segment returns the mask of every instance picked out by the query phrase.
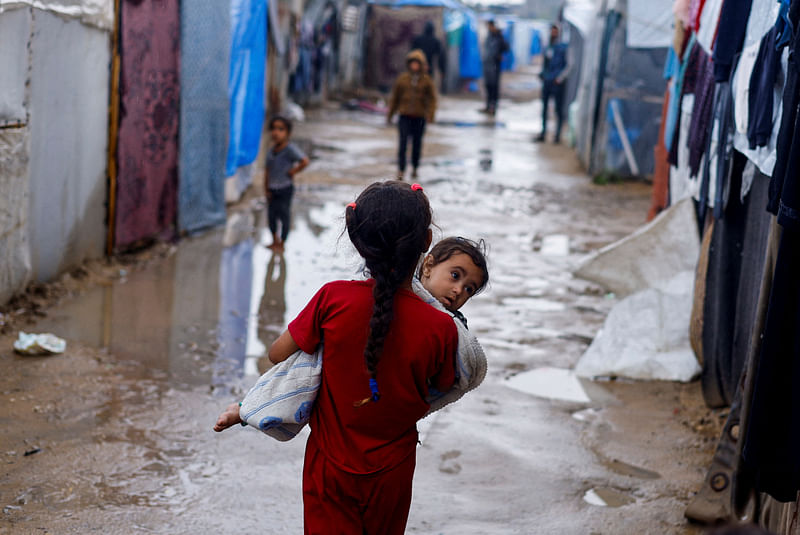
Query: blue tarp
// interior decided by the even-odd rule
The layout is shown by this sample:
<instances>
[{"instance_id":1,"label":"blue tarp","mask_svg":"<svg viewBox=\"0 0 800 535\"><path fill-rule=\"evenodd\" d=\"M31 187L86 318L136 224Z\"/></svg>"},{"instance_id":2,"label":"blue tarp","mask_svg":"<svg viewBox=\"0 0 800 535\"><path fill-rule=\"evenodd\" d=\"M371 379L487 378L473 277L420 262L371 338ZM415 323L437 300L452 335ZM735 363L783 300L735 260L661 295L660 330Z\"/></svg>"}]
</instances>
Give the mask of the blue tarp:
<instances>
[{"instance_id":1,"label":"blue tarp","mask_svg":"<svg viewBox=\"0 0 800 535\"><path fill-rule=\"evenodd\" d=\"M241 376L244 366L252 293L253 271L253 252L254 244L252 239L247 239L239 243L225 248L222 252L219 283L220 303L217 336L219 347L214 369L214 384L229 384Z\"/></svg>"},{"instance_id":2,"label":"blue tarp","mask_svg":"<svg viewBox=\"0 0 800 535\"><path fill-rule=\"evenodd\" d=\"M482 66L479 41L477 31L477 19L474 12L465 10L464 24L462 28L459 59L459 73L462 78L471 79L477 79L482 77Z\"/></svg>"},{"instance_id":3,"label":"blue tarp","mask_svg":"<svg viewBox=\"0 0 800 535\"><path fill-rule=\"evenodd\" d=\"M509 47L508 51L503 56L501 63L501 71L513 71L515 68L514 41L514 21L508 19L504 33L503 31L504 38Z\"/></svg>"},{"instance_id":4,"label":"blue tarp","mask_svg":"<svg viewBox=\"0 0 800 535\"><path fill-rule=\"evenodd\" d=\"M228 83L230 98L230 118L229 141L225 171L228 176L233 175L238 167L249 164L254 161L258 154L265 110L264 97L267 32L267 0L232 0L230 6L231 25L230 64Z\"/></svg>"},{"instance_id":5,"label":"blue tarp","mask_svg":"<svg viewBox=\"0 0 800 535\"><path fill-rule=\"evenodd\" d=\"M532 29L531 36L530 56L534 56L538 55L542 53L542 46L541 35L539 31L535 29Z\"/></svg>"},{"instance_id":6,"label":"blue tarp","mask_svg":"<svg viewBox=\"0 0 800 535\"><path fill-rule=\"evenodd\" d=\"M181 38L180 83L179 173L178 188L178 222L180 231L191 232L224 222L226 218L224 195L224 175L229 116L227 73L230 49L229 7L227 3L202 0L182 0L180 8L180 34Z\"/></svg>"},{"instance_id":7,"label":"blue tarp","mask_svg":"<svg viewBox=\"0 0 800 535\"><path fill-rule=\"evenodd\" d=\"M368 0L370 1L367 3L387 6L400 7L408 6L431 7L443 7L451 9L461 10L465 7L454 0Z\"/></svg>"}]
</instances>

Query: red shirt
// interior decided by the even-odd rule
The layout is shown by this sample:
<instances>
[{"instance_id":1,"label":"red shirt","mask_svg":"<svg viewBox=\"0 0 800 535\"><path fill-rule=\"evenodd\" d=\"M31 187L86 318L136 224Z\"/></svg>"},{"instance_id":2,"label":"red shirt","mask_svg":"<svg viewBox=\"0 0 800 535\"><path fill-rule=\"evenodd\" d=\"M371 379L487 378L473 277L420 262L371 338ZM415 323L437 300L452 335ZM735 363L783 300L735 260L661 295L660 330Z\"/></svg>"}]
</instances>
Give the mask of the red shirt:
<instances>
[{"instance_id":1,"label":"red shirt","mask_svg":"<svg viewBox=\"0 0 800 535\"><path fill-rule=\"evenodd\" d=\"M361 281L336 281L324 285L288 327L291 337L304 352L312 353L320 342L324 341L322 382L309 423L312 431L310 440L315 440L323 453L338 467L349 472L363 474L372 473L393 467L415 452L417 438L416 423L429 409L426 399L429 384L441 391L447 391L454 383L456 354L458 343L457 330L450 316L426 304L411 291L402 289L397 292L394 303L394 316L377 369L376 377L381 396L380 400L356 408L353 403L370 396L369 377L363 355L373 306L373 280Z\"/></svg>"}]
</instances>

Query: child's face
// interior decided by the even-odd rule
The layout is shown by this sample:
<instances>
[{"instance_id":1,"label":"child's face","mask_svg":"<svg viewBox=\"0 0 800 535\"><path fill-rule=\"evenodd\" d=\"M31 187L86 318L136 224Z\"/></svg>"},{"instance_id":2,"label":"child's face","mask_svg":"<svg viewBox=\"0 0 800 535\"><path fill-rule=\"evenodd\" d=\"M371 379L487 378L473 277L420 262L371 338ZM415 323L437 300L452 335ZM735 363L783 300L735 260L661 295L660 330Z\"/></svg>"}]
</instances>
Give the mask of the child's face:
<instances>
[{"instance_id":1,"label":"child's face","mask_svg":"<svg viewBox=\"0 0 800 535\"><path fill-rule=\"evenodd\" d=\"M435 265L433 257L428 255L423 262L421 281L424 287L448 310L453 312L459 309L479 288L484 275L482 270L473 262L469 255L462 253L455 253L447 259Z\"/></svg>"},{"instance_id":2,"label":"child's face","mask_svg":"<svg viewBox=\"0 0 800 535\"><path fill-rule=\"evenodd\" d=\"M408 67L411 72L416 73L420 72L421 70L421 65L419 61L415 60L412 60L408 62Z\"/></svg>"},{"instance_id":3,"label":"child's face","mask_svg":"<svg viewBox=\"0 0 800 535\"><path fill-rule=\"evenodd\" d=\"M286 126L283 121L275 121L270 128L270 133L272 141L275 145L280 145L288 140L289 134L288 130Z\"/></svg>"}]
</instances>

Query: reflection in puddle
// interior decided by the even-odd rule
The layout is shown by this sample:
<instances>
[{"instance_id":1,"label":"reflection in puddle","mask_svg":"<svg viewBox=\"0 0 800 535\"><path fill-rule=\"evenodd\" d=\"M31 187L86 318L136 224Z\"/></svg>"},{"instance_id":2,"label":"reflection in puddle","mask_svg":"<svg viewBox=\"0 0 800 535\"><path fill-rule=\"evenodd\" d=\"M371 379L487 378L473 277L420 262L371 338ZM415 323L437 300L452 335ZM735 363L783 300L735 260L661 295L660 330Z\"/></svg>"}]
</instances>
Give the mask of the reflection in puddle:
<instances>
[{"instance_id":1,"label":"reflection in puddle","mask_svg":"<svg viewBox=\"0 0 800 535\"><path fill-rule=\"evenodd\" d=\"M335 250L340 230L342 202L314 202L313 194L305 198L300 195L286 254L274 254L265 245L263 206L254 204L253 211L231 215L225 228L183 240L173 253L140 270L132 270L125 279L91 289L76 299L68 300L54 308L35 326L38 331L51 332L66 339L106 351L120 361L137 362L144 377L165 379L175 388L211 385L216 389L236 382L244 375L260 375L269 365L263 357L267 348L285 327L286 318L297 313L319 287L327 280L353 277L357 267ZM302 265L302 269L288 270L289 263Z\"/></svg>"},{"instance_id":2,"label":"reflection in puddle","mask_svg":"<svg viewBox=\"0 0 800 535\"><path fill-rule=\"evenodd\" d=\"M435 125L442 126L450 126L460 128L488 127L493 128L505 128L506 124L504 122L492 120L476 121L443 120L437 120Z\"/></svg>"},{"instance_id":3,"label":"reflection in puddle","mask_svg":"<svg viewBox=\"0 0 800 535\"><path fill-rule=\"evenodd\" d=\"M592 505L606 507L619 507L635 502L634 498L618 490L608 487L596 487L587 491L584 495L583 500Z\"/></svg>"},{"instance_id":4,"label":"reflection in puddle","mask_svg":"<svg viewBox=\"0 0 800 535\"><path fill-rule=\"evenodd\" d=\"M518 374L508 379L506 383L511 388L537 396L550 399L586 403L591 401L584 389L579 378L571 370L556 368L545 367Z\"/></svg>"}]
</instances>

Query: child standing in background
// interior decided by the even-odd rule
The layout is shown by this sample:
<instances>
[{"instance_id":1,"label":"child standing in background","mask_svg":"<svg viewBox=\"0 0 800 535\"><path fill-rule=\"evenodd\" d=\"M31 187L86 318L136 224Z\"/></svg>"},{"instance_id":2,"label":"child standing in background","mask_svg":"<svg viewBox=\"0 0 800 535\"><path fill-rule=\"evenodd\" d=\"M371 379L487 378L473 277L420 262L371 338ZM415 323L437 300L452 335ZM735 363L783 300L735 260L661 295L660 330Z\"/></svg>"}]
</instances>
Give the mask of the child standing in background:
<instances>
[{"instance_id":1,"label":"child standing in background","mask_svg":"<svg viewBox=\"0 0 800 535\"><path fill-rule=\"evenodd\" d=\"M282 250L289 233L290 224L291 206L294 190L294 176L305 168L309 163L309 158L294 144L290 142L292 124L290 120L281 116L274 116L268 124L273 146L267 154L264 182L264 188L268 203L268 221L273 241L268 247L272 249Z\"/></svg>"}]
</instances>

